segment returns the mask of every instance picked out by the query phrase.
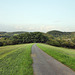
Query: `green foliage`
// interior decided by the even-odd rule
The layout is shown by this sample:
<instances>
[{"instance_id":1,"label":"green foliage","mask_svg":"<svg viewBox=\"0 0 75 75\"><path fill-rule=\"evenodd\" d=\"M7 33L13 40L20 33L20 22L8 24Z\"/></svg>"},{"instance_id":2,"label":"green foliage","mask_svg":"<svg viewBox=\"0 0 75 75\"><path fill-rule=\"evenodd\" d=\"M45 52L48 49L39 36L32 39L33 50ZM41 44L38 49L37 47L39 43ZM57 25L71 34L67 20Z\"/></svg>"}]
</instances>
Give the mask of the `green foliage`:
<instances>
[{"instance_id":1,"label":"green foliage","mask_svg":"<svg viewBox=\"0 0 75 75\"><path fill-rule=\"evenodd\" d=\"M55 38L49 38L49 41L48 40L47 44L60 47L64 47L71 48L75 48L75 32L64 32L53 30L55 31L51 31L47 32L48 36L49 37L49 36L53 36Z\"/></svg>"},{"instance_id":2,"label":"green foliage","mask_svg":"<svg viewBox=\"0 0 75 75\"><path fill-rule=\"evenodd\" d=\"M8 45L12 45L26 43L46 43L50 45L61 47L74 48L75 48L75 32L64 32L53 30L55 31L50 31L46 33L36 32L8 32L10 33L5 32L1 32L0 35L1 39L0 37L0 42L4 45L2 46Z\"/></svg>"},{"instance_id":3,"label":"green foliage","mask_svg":"<svg viewBox=\"0 0 75 75\"><path fill-rule=\"evenodd\" d=\"M48 37L44 36L42 33L38 32L34 32L28 33L28 32L24 34L22 34L15 36L12 37L14 44L17 43L15 44L20 43L38 43L39 42L46 43L46 42L48 39Z\"/></svg>"},{"instance_id":4,"label":"green foliage","mask_svg":"<svg viewBox=\"0 0 75 75\"><path fill-rule=\"evenodd\" d=\"M49 55L53 57L62 63L66 65L75 71L75 49L70 49L58 47L56 47L44 44L40 44L38 43L37 45L38 47Z\"/></svg>"},{"instance_id":5,"label":"green foliage","mask_svg":"<svg viewBox=\"0 0 75 75\"><path fill-rule=\"evenodd\" d=\"M63 47L70 48L75 48L75 43L71 42L73 41L68 40L65 40L61 39L63 40L59 39L61 40L55 39L50 39L47 43L47 44L59 47Z\"/></svg>"},{"instance_id":6,"label":"green foliage","mask_svg":"<svg viewBox=\"0 0 75 75\"><path fill-rule=\"evenodd\" d=\"M4 43L0 42L0 46L3 46L3 44Z\"/></svg>"},{"instance_id":7,"label":"green foliage","mask_svg":"<svg viewBox=\"0 0 75 75\"><path fill-rule=\"evenodd\" d=\"M75 43L75 38L74 39L73 37L72 42Z\"/></svg>"},{"instance_id":8,"label":"green foliage","mask_svg":"<svg viewBox=\"0 0 75 75\"><path fill-rule=\"evenodd\" d=\"M32 61L31 54L31 48L33 44L23 44L19 45L15 45L9 46L0 47L0 75L33 75Z\"/></svg>"},{"instance_id":9,"label":"green foliage","mask_svg":"<svg viewBox=\"0 0 75 75\"><path fill-rule=\"evenodd\" d=\"M19 32L0 32L0 37L12 37L10 36L21 34L26 32L21 31Z\"/></svg>"},{"instance_id":10,"label":"green foliage","mask_svg":"<svg viewBox=\"0 0 75 75\"><path fill-rule=\"evenodd\" d=\"M48 31L47 34L49 34L55 37L60 37L65 36L70 37L75 36L75 32L62 32L60 31L55 30L51 31Z\"/></svg>"},{"instance_id":11,"label":"green foliage","mask_svg":"<svg viewBox=\"0 0 75 75\"><path fill-rule=\"evenodd\" d=\"M4 46L7 45L13 45L17 44L30 43L41 43L39 42L44 43L46 43L48 41L48 37L44 35L42 34L44 33L38 32L32 32L28 33L30 32L25 32L25 33L17 35L14 35L8 38L7 37L3 38L0 39L0 42L2 42Z\"/></svg>"}]
</instances>

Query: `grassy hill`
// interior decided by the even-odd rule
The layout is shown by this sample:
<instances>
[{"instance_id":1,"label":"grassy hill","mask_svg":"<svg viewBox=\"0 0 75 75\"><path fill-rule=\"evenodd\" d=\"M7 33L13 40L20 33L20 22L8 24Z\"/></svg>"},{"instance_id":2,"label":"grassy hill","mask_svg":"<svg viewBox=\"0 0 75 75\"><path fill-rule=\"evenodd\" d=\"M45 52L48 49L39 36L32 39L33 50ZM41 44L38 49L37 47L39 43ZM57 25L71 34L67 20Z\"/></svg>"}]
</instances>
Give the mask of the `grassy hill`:
<instances>
[{"instance_id":1,"label":"grassy hill","mask_svg":"<svg viewBox=\"0 0 75 75\"><path fill-rule=\"evenodd\" d=\"M54 31L50 31L45 34L47 36L48 36L50 41L46 43L48 44L60 47L60 46L63 47L71 48L75 48L75 32L64 32L53 30Z\"/></svg>"},{"instance_id":2,"label":"grassy hill","mask_svg":"<svg viewBox=\"0 0 75 75\"><path fill-rule=\"evenodd\" d=\"M21 34L26 32L23 31L19 31L21 32L0 32L0 37L12 37L10 36Z\"/></svg>"},{"instance_id":3,"label":"grassy hill","mask_svg":"<svg viewBox=\"0 0 75 75\"><path fill-rule=\"evenodd\" d=\"M37 45L38 47L49 55L56 59L62 63L66 65L75 71L75 49L70 49L58 47L51 46L46 44L40 44L38 43Z\"/></svg>"},{"instance_id":4,"label":"grassy hill","mask_svg":"<svg viewBox=\"0 0 75 75\"><path fill-rule=\"evenodd\" d=\"M65 36L70 37L75 37L75 32L63 32L55 30L51 31L48 31L47 34L49 34L55 37Z\"/></svg>"},{"instance_id":5,"label":"grassy hill","mask_svg":"<svg viewBox=\"0 0 75 75\"><path fill-rule=\"evenodd\" d=\"M63 32L55 30L51 31L47 31L49 32L45 33L51 35L55 37L66 36L71 37L75 37L75 32ZM26 32L24 31L21 31L17 32L0 32L0 37L7 37L15 35L22 34Z\"/></svg>"},{"instance_id":6,"label":"grassy hill","mask_svg":"<svg viewBox=\"0 0 75 75\"><path fill-rule=\"evenodd\" d=\"M33 68L32 67L33 61L31 57L31 51L32 45L35 43L31 43L29 44L25 44L13 45L0 47L0 75L33 75ZM75 71L75 49L70 49L58 47L55 47L50 45L39 43L37 43L37 45L38 47L49 55L56 59L62 63L66 65Z\"/></svg>"},{"instance_id":7,"label":"grassy hill","mask_svg":"<svg viewBox=\"0 0 75 75\"><path fill-rule=\"evenodd\" d=\"M16 45L6 46L0 47L0 75L33 75L32 61L31 54L31 48L33 44L32 43L30 44L24 44Z\"/></svg>"}]
</instances>

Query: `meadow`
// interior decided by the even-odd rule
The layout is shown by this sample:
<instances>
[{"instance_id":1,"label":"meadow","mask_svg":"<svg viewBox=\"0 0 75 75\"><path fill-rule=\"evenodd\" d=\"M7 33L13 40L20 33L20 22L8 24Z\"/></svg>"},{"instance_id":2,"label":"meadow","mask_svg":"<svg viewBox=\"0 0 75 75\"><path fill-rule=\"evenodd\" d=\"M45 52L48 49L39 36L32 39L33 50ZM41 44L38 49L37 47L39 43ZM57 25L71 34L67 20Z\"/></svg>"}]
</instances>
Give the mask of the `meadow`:
<instances>
[{"instance_id":1,"label":"meadow","mask_svg":"<svg viewBox=\"0 0 75 75\"><path fill-rule=\"evenodd\" d=\"M0 47L0 75L33 75L33 71L32 64L33 62L31 56L31 48L33 44L21 44L19 45L13 45Z\"/></svg>"},{"instance_id":2,"label":"meadow","mask_svg":"<svg viewBox=\"0 0 75 75\"><path fill-rule=\"evenodd\" d=\"M70 68L75 71L75 49L71 49L59 47L52 46L45 44L40 44L38 43L37 45L38 47L49 55L56 59L57 60L64 64Z\"/></svg>"},{"instance_id":3,"label":"meadow","mask_svg":"<svg viewBox=\"0 0 75 75\"><path fill-rule=\"evenodd\" d=\"M31 51L32 45L35 43L30 43L32 44L24 44L12 45L4 46L0 47L0 75L33 75L33 66L32 68L33 61L31 57ZM71 49L59 47L51 46L46 44L38 43L37 44L38 47L49 55L56 59L57 60L64 64L70 68L75 71L75 49Z\"/></svg>"}]
</instances>

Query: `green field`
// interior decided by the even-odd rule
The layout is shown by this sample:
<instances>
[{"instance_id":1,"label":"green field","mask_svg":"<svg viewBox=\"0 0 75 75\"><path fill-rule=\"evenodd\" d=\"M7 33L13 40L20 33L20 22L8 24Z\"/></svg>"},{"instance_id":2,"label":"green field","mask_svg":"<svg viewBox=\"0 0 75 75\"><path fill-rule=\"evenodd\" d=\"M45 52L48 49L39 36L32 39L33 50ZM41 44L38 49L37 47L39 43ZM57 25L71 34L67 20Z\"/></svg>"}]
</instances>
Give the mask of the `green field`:
<instances>
[{"instance_id":1,"label":"green field","mask_svg":"<svg viewBox=\"0 0 75 75\"><path fill-rule=\"evenodd\" d=\"M32 44L27 44L13 45L0 47L0 75L33 75L33 68L32 67L33 61L31 57L31 51L32 45L35 43L30 43ZM37 43L37 46L42 50L47 53L51 56L55 58L56 59L69 67L75 71L75 49L70 49L58 47L56 47L44 44Z\"/></svg>"},{"instance_id":2,"label":"green field","mask_svg":"<svg viewBox=\"0 0 75 75\"><path fill-rule=\"evenodd\" d=\"M62 63L66 65L75 71L75 49L70 49L58 47L56 47L44 44L40 44L38 43L37 45L38 47L49 55L53 57Z\"/></svg>"},{"instance_id":3,"label":"green field","mask_svg":"<svg viewBox=\"0 0 75 75\"><path fill-rule=\"evenodd\" d=\"M32 61L33 63L31 56L31 48L33 44L23 44L19 45L15 45L7 46L0 47L0 75L33 75Z\"/></svg>"}]
</instances>

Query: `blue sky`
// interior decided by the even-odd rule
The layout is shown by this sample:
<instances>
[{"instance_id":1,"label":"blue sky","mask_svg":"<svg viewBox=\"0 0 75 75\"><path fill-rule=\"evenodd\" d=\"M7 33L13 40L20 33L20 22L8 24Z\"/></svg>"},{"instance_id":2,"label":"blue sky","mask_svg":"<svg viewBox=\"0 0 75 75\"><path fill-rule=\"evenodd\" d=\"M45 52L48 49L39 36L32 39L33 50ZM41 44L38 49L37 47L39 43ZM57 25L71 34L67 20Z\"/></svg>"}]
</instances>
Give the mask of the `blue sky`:
<instances>
[{"instance_id":1,"label":"blue sky","mask_svg":"<svg viewBox=\"0 0 75 75\"><path fill-rule=\"evenodd\" d=\"M75 0L0 0L0 31L39 31L46 32L52 30L70 31L75 31Z\"/></svg>"}]
</instances>

